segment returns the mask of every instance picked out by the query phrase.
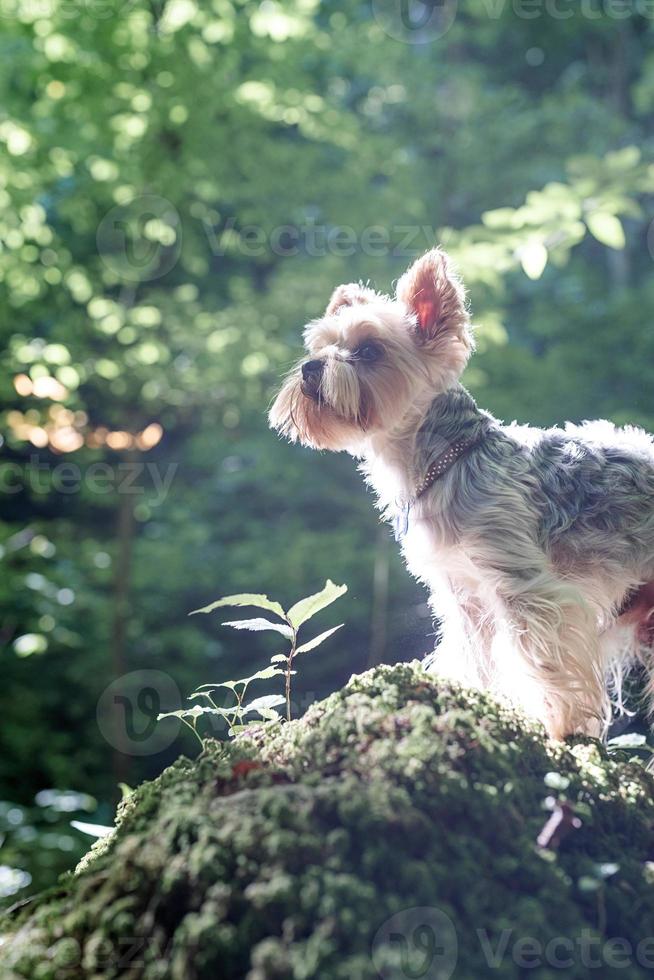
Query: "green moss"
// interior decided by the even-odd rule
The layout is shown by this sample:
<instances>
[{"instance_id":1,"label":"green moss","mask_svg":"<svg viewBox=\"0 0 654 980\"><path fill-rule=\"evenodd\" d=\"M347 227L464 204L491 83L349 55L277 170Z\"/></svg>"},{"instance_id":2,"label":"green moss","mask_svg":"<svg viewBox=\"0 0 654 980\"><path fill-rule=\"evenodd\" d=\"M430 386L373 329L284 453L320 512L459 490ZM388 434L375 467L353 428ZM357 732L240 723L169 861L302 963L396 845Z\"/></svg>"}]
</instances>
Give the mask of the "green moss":
<instances>
[{"instance_id":1,"label":"green moss","mask_svg":"<svg viewBox=\"0 0 654 980\"><path fill-rule=\"evenodd\" d=\"M198 761L181 760L133 794L120 809L115 834L98 844L60 889L4 921L0 976L38 980L125 977L174 980L361 980L374 977L479 977L646 976L654 966L654 945L641 942L654 934L654 890L650 860L654 853L654 781L640 765L613 761L601 745L588 740L572 745L548 743L541 729L488 697L432 679L416 664L378 668L354 679L341 691L315 706L299 721L230 745L210 744ZM535 842L548 816L545 799L564 794L584 823L568 834L557 851L542 851ZM431 957L436 943L432 972L420 971Z\"/></svg>"}]
</instances>

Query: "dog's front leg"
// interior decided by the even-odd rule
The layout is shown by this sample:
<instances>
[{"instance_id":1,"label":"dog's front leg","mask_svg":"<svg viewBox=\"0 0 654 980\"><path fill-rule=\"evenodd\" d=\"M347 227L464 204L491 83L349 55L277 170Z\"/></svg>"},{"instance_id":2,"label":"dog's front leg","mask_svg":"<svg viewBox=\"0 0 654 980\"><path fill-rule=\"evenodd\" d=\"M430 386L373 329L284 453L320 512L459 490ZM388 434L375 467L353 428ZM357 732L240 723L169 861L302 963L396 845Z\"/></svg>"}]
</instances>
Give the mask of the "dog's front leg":
<instances>
[{"instance_id":1,"label":"dog's front leg","mask_svg":"<svg viewBox=\"0 0 654 980\"><path fill-rule=\"evenodd\" d=\"M551 737L561 739L576 732L599 736L607 726L610 716L610 708L603 669L597 618L580 592L548 571L542 571L529 581L523 579L505 583L504 596L508 631L518 658L524 669L525 692L516 692L524 704L531 698L531 708L540 698L541 708L537 710ZM521 681L516 677L516 684L520 687Z\"/></svg>"},{"instance_id":2,"label":"dog's front leg","mask_svg":"<svg viewBox=\"0 0 654 980\"><path fill-rule=\"evenodd\" d=\"M455 590L445 577L435 590L432 583L431 605L440 623L438 644L434 652L427 658L426 665L430 671L470 686L485 688L490 687L491 653L491 634L483 608L474 595Z\"/></svg>"}]
</instances>

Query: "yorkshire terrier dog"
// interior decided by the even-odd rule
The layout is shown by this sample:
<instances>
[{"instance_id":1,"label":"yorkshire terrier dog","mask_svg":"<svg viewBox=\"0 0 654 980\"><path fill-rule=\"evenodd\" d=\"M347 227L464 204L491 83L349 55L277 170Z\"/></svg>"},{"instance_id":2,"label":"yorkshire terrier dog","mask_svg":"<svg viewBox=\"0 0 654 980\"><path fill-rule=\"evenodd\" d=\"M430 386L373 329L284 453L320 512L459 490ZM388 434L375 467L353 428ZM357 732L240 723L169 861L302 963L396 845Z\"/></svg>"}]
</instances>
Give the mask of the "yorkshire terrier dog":
<instances>
[{"instance_id":1,"label":"yorkshire terrier dog","mask_svg":"<svg viewBox=\"0 0 654 980\"><path fill-rule=\"evenodd\" d=\"M445 252L434 248L414 263L399 280L394 299L357 283L337 287L323 316L307 325L304 335L307 354L287 378L270 411L270 424L286 437L317 449L345 450L357 458L385 516L394 522L409 570L429 588L433 608L442 625L442 640L429 659L430 669L505 696L544 722L550 737L561 738L574 733L605 735L612 715L612 702L621 705L622 677L636 660L649 669L654 627L654 440L644 431L600 421L543 430L515 424L506 427L478 406L459 381L474 346L464 290Z\"/></svg>"}]
</instances>

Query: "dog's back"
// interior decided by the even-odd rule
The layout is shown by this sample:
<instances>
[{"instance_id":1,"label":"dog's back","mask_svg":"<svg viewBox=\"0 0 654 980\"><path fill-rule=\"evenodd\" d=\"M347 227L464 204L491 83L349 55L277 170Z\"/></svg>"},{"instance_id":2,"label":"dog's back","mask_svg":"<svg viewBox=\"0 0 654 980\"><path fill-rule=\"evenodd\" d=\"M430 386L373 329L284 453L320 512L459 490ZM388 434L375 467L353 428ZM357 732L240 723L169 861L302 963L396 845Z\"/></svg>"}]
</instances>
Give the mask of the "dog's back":
<instances>
[{"instance_id":1,"label":"dog's back","mask_svg":"<svg viewBox=\"0 0 654 980\"><path fill-rule=\"evenodd\" d=\"M565 429L545 429L532 446L530 456L545 498L542 532L551 549L567 551L586 561L597 557L608 565L614 562L641 581L654 579L654 439L642 429L631 427L619 428L609 422L599 421L576 425L568 424Z\"/></svg>"}]
</instances>

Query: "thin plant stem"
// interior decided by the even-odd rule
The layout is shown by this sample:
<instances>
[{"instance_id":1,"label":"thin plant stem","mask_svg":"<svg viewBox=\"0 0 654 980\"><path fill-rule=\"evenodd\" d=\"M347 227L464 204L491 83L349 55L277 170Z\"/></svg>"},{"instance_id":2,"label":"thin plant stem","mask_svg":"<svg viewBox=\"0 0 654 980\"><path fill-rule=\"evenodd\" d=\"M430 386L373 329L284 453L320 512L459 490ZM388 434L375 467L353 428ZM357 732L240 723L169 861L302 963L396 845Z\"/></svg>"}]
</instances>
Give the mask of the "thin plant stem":
<instances>
[{"instance_id":1,"label":"thin plant stem","mask_svg":"<svg viewBox=\"0 0 654 980\"><path fill-rule=\"evenodd\" d=\"M231 726L234 727L237 722L242 723L243 721L242 705L247 691L247 686L245 683L240 694L234 688L234 692L237 700L237 704L233 706L233 713L231 722Z\"/></svg>"},{"instance_id":2,"label":"thin plant stem","mask_svg":"<svg viewBox=\"0 0 654 980\"><path fill-rule=\"evenodd\" d=\"M289 623L293 632L291 643L291 647L287 659L285 682L286 707L287 711L287 721L291 722L291 683L293 658L296 652L297 640L297 630Z\"/></svg>"},{"instance_id":3,"label":"thin plant stem","mask_svg":"<svg viewBox=\"0 0 654 980\"><path fill-rule=\"evenodd\" d=\"M204 743L202 738L194 724L188 722L183 718L179 719L192 731L197 738L200 743L200 745L204 750Z\"/></svg>"}]
</instances>

